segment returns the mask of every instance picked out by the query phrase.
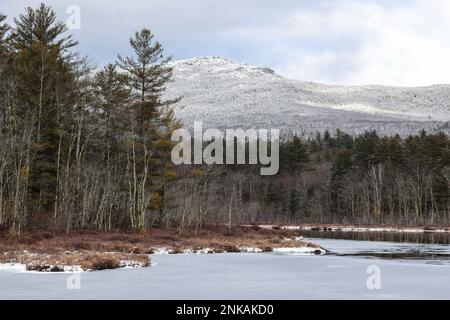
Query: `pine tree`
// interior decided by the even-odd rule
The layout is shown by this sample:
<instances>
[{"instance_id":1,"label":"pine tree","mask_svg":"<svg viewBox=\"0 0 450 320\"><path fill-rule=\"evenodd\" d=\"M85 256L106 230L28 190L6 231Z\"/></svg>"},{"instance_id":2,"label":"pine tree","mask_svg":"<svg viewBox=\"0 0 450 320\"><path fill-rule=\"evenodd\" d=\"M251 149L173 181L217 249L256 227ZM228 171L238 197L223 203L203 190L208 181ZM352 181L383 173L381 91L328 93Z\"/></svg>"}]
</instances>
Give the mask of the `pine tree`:
<instances>
[{"instance_id":1,"label":"pine tree","mask_svg":"<svg viewBox=\"0 0 450 320\"><path fill-rule=\"evenodd\" d=\"M168 66L170 58L165 58L163 52L163 48L160 43L153 40L154 36L149 29L144 28L140 32L136 32L133 38L130 38L130 44L135 53L135 57L123 57L119 55L119 66L126 72L130 86L134 89L133 93L134 103L136 111L137 129L142 136L146 130L149 130L149 124L157 125L159 117L159 108L164 105L169 105L173 101L161 101L161 94L165 89L166 84L172 77L172 68Z\"/></svg>"},{"instance_id":2,"label":"pine tree","mask_svg":"<svg viewBox=\"0 0 450 320\"><path fill-rule=\"evenodd\" d=\"M333 139L330 134L329 130L328 129L324 132L323 141L325 144L327 148L332 148L334 146L333 143Z\"/></svg>"},{"instance_id":3,"label":"pine tree","mask_svg":"<svg viewBox=\"0 0 450 320\"><path fill-rule=\"evenodd\" d=\"M354 151L355 165L362 169L367 170L372 165L380 163L384 155L381 152L379 147L380 139L375 131L369 131L371 132L366 132L355 139Z\"/></svg>"},{"instance_id":4,"label":"pine tree","mask_svg":"<svg viewBox=\"0 0 450 320\"><path fill-rule=\"evenodd\" d=\"M6 15L5 15L0 12L0 55L6 50L5 46L6 38L7 34L10 29L9 25L5 22L6 18Z\"/></svg>"},{"instance_id":5,"label":"pine tree","mask_svg":"<svg viewBox=\"0 0 450 320\"><path fill-rule=\"evenodd\" d=\"M299 137L295 136L291 139L285 144L283 144L280 153L280 161L283 168L287 169L289 173L293 175L298 173L303 170L306 163L309 162L309 156L308 147Z\"/></svg>"},{"instance_id":6,"label":"pine tree","mask_svg":"<svg viewBox=\"0 0 450 320\"><path fill-rule=\"evenodd\" d=\"M352 151L347 149L342 149L337 152L336 157L331 170L330 189L330 193L332 204L333 209L336 213L340 213L342 207L340 199L343 189L345 181L345 176L352 170L353 164Z\"/></svg>"},{"instance_id":7,"label":"pine tree","mask_svg":"<svg viewBox=\"0 0 450 320\"><path fill-rule=\"evenodd\" d=\"M406 156L404 148L402 144L402 140L400 136L399 135L395 135L394 137L389 138L388 145L387 156L392 163L397 166L399 166L403 164L406 159Z\"/></svg>"},{"instance_id":8,"label":"pine tree","mask_svg":"<svg viewBox=\"0 0 450 320\"><path fill-rule=\"evenodd\" d=\"M7 78L10 78L11 74L6 71L10 68L10 49L7 42L7 34L10 29L9 25L5 21L7 17L0 12L0 97L0 109L2 113L2 119L0 119L0 123L5 121L6 104L8 103L3 98L6 94L5 90L8 82Z\"/></svg>"},{"instance_id":9,"label":"pine tree","mask_svg":"<svg viewBox=\"0 0 450 320\"><path fill-rule=\"evenodd\" d=\"M147 224L147 214L148 209L159 210L158 222L162 220L163 213L166 202L166 195L165 191L166 179L169 167L165 159L172 144L170 140L170 133L176 126L170 106L178 100L162 100L162 95L168 82L172 77L172 68L167 65L171 58L164 58L163 48L159 42L154 41L154 37L150 30L144 28L130 39L130 45L134 51L135 57L123 57L119 55L119 67L124 70L129 84L132 89L133 118L131 122L132 131L136 137L131 137L128 143L129 147L128 165L129 171L130 215L133 227L144 228Z\"/></svg>"},{"instance_id":10,"label":"pine tree","mask_svg":"<svg viewBox=\"0 0 450 320\"><path fill-rule=\"evenodd\" d=\"M94 91L99 100L97 103L97 107L98 107L106 124L118 127L118 135L123 135L124 131L128 129L127 126L129 123L128 116L129 112L128 108L130 101L131 90L127 84L126 76L117 71L117 65L113 64L108 64L101 70L95 74L94 83ZM114 131L113 129L108 131Z\"/></svg>"},{"instance_id":11,"label":"pine tree","mask_svg":"<svg viewBox=\"0 0 450 320\"><path fill-rule=\"evenodd\" d=\"M17 79L18 86L17 91L17 99L21 109L20 116L31 119L31 125L36 126L30 157L31 175L31 188L35 204L34 209L50 210L55 196L56 190L56 162L60 137L58 124L61 105L59 103L57 94L64 91L67 95L67 85L66 81L70 81L71 64L73 57L68 50L77 44L70 36L64 36L68 29L63 23L56 21L56 13L49 7L42 4L36 9L26 8L26 12L14 20L16 25L12 33L12 44L14 51L14 73Z\"/></svg>"},{"instance_id":12,"label":"pine tree","mask_svg":"<svg viewBox=\"0 0 450 320\"><path fill-rule=\"evenodd\" d=\"M7 17L0 12L0 78L4 83L5 77L11 76L11 74L7 75L6 71L10 66L10 47L8 43L8 33L10 29L9 25L5 21Z\"/></svg>"}]
</instances>

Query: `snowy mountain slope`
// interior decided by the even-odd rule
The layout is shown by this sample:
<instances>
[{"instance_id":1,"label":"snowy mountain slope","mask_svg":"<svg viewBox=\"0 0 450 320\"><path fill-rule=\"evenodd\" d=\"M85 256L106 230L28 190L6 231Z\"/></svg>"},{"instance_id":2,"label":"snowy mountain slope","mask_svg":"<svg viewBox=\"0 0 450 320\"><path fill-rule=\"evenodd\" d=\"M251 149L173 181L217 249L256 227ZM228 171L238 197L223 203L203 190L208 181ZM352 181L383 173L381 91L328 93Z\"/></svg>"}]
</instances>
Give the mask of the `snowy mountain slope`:
<instances>
[{"instance_id":1,"label":"snowy mountain slope","mask_svg":"<svg viewBox=\"0 0 450 320\"><path fill-rule=\"evenodd\" d=\"M337 129L355 133L370 129L376 129L382 134L390 134L399 133L403 135L417 132L423 128L429 131L438 130L450 131L447 123L450 119L450 85L439 85L428 87L409 88L378 86L336 86L285 79L268 68L262 68L236 63L219 57L205 57L172 62L174 69L174 80L169 86L166 93L167 97L183 97L175 107L176 116L191 128L195 120L203 121L205 127L216 128L279 128L285 131L306 134L327 129L333 132Z\"/></svg>"}]
</instances>

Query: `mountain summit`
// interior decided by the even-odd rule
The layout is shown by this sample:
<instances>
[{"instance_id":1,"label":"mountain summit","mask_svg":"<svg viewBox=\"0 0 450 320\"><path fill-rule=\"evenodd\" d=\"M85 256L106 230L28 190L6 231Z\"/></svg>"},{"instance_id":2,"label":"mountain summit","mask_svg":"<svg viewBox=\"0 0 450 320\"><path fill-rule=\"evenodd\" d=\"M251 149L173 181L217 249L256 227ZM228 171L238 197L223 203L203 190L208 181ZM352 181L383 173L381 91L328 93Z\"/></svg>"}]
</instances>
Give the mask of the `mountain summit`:
<instances>
[{"instance_id":1,"label":"mountain summit","mask_svg":"<svg viewBox=\"0 0 450 320\"><path fill-rule=\"evenodd\" d=\"M428 131L442 130L449 131L450 111L450 85L437 85L429 87L392 87L375 85L363 86L350 86L330 85L287 79L277 74L269 68L257 67L234 62L220 57L204 57L170 62L174 69L174 80L167 89L166 96L183 98L175 107L175 114L187 127L192 127L194 121L203 121L206 127L223 129L228 128L278 128L286 132L294 132L298 134L309 134L327 129L333 132L338 129L351 133L358 133L367 130L375 129L381 134L412 134L424 129Z\"/></svg>"}]
</instances>

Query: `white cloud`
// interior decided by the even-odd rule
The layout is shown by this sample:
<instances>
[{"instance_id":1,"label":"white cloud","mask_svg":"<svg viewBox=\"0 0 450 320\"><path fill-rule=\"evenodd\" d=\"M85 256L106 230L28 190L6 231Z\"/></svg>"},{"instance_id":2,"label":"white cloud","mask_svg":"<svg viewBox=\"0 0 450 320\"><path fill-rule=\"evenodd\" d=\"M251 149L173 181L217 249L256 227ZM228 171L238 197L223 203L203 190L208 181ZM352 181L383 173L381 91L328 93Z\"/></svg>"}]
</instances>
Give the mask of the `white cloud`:
<instances>
[{"instance_id":1,"label":"white cloud","mask_svg":"<svg viewBox=\"0 0 450 320\"><path fill-rule=\"evenodd\" d=\"M150 26L169 53L173 54L176 59L213 54L253 64L269 66L287 77L310 81L347 84L427 85L439 83L450 83L450 0L364 0L274 0L270 1L246 0L213 1L209 0L171 0L126 1L48 0L46 2L55 7L63 20L66 7L71 4L79 4L82 15L82 29L74 33L80 41L80 51L88 54L101 63L113 60L118 52L126 54L128 49L127 39L133 31L144 26ZM0 0L6 13L15 16L22 11L23 5L14 0ZM34 6L42 0L28 0Z\"/></svg>"},{"instance_id":2,"label":"white cloud","mask_svg":"<svg viewBox=\"0 0 450 320\"><path fill-rule=\"evenodd\" d=\"M313 8L309 11L292 12L273 24L257 28L235 28L232 32L252 39L257 38L270 44L266 54L278 57L273 63L276 70L286 76L303 80L345 84L364 84L375 83L379 84L419 86L450 82L450 2L441 0L419 1L405 5L393 7L372 2L350 1L334 1L328 5ZM301 45L295 44L301 38Z\"/></svg>"}]
</instances>

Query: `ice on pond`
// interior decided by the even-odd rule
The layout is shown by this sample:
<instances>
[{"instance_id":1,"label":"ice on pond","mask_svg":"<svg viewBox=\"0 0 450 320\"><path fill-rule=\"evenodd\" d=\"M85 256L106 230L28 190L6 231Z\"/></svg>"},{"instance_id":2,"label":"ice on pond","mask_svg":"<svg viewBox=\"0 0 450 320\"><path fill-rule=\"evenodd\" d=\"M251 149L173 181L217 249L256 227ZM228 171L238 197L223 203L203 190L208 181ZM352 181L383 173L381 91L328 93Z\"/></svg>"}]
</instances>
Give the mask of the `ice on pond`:
<instances>
[{"instance_id":1,"label":"ice on pond","mask_svg":"<svg viewBox=\"0 0 450 320\"><path fill-rule=\"evenodd\" d=\"M350 257L337 255L371 250L436 250L442 252L449 252L449 246L422 245L322 239L312 239L335 254L321 255L299 255L268 253L235 253L192 255L152 255L152 266L147 268L112 270L80 274L80 289L68 289L67 284L69 274L50 274L44 277L29 273L0 272L0 299L201 299L406 299L450 299L450 264L431 264L426 260L406 260L370 258L356 256ZM374 265L379 270L381 288L372 290L368 288L367 283Z\"/></svg>"}]
</instances>

